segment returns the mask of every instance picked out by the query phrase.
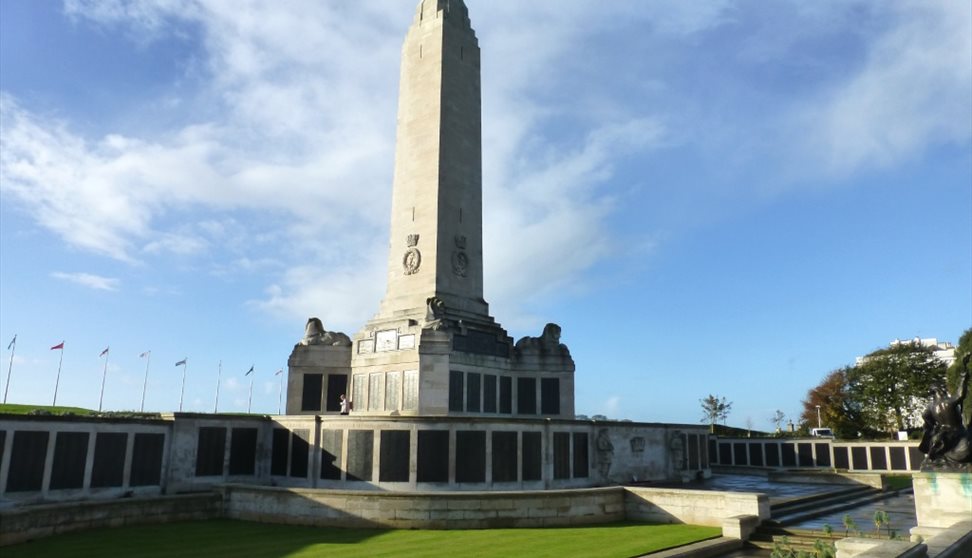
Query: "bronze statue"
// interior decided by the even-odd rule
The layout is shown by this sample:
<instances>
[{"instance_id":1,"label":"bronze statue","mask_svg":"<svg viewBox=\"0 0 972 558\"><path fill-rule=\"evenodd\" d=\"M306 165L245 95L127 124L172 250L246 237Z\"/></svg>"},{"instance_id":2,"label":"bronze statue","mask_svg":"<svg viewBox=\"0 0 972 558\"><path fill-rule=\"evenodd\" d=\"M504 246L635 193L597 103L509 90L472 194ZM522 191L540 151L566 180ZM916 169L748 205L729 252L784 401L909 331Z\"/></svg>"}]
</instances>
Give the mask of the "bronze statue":
<instances>
[{"instance_id":1,"label":"bronze statue","mask_svg":"<svg viewBox=\"0 0 972 558\"><path fill-rule=\"evenodd\" d=\"M919 448L927 457L921 469L949 468L972 463L972 424L964 424L962 403L968 393L969 371L969 363L972 352L962 358L962 371L959 377L956 393L950 395L944 390L938 390L923 412L924 432Z\"/></svg>"}]
</instances>

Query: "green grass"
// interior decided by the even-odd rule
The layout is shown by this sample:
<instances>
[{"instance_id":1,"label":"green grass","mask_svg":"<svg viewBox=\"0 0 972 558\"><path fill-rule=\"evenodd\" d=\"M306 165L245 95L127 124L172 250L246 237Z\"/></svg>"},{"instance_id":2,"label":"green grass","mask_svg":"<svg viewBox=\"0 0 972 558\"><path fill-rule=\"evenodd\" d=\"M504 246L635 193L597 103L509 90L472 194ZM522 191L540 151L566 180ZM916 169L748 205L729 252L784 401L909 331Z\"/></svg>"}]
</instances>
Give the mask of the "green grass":
<instances>
[{"instance_id":1,"label":"green grass","mask_svg":"<svg viewBox=\"0 0 972 558\"><path fill-rule=\"evenodd\" d=\"M322 528L265 524L228 520L215 520L94 530L57 536L3 548L3 558L88 557L117 556L131 557L226 558L249 558L338 556L342 558L403 557L435 558L480 557L546 557L625 558L719 536L720 528L685 525L653 525L622 523L603 526L535 529L449 530L389 530Z\"/></svg>"},{"instance_id":2,"label":"green grass","mask_svg":"<svg viewBox=\"0 0 972 558\"><path fill-rule=\"evenodd\" d=\"M912 487L913 483L912 475L886 475L885 480L887 490L899 490Z\"/></svg>"},{"instance_id":3,"label":"green grass","mask_svg":"<svg viewBox=\"0 0 972 558\"><path fill-rule=\"evenodd\" d=\"M96 412L91 410L77 407L53 406L48 406L24 404L0 404L0 413L19 414L25 415L35 410L41 410L58 415L64 414L87 415L96 414Z\"/></svg>"}]
</instances>

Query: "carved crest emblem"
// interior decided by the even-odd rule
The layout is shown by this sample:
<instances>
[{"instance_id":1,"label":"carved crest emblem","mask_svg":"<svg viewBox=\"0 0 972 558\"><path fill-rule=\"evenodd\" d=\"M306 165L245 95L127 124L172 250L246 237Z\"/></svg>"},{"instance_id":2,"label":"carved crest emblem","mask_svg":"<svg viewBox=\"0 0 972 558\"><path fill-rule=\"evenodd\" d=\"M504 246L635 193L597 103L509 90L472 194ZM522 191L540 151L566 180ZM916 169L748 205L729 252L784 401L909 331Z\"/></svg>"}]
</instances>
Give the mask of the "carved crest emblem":
<instances>
[{"instance_id":1,"label":"carved crest emblem","mask_svg":"<svg viewBox=\"0 0 972 558\"><path fill-rule=\"evenodd\" d=\"M460 277L466 277L468 266L468 258L464 251L454 251L452 255L452 267L455 274Z\"/></svg>"},{"instance_id":2,"label":"carved crest emblem","mask_svg":"<svg viewBox=\"0 0 972 558\"><path fill-rule=\"evenodd\" d=\"M412 248L407 249L403 257L403 266L405 275L411 275L418 272L421 262L421 252L416 248L412 247Z\"/></svg>"},{"instance_id":3,"label":"carved crest emblem","mask_svg":"<svg viewBox=\"0 0 972 558\"><path fill-rule=\"evenodd\" d=\"M466 237L463 235L456 235L454 238L456 247L460 250L464 250L466 247Z\"/></svg>"}]
</instances>

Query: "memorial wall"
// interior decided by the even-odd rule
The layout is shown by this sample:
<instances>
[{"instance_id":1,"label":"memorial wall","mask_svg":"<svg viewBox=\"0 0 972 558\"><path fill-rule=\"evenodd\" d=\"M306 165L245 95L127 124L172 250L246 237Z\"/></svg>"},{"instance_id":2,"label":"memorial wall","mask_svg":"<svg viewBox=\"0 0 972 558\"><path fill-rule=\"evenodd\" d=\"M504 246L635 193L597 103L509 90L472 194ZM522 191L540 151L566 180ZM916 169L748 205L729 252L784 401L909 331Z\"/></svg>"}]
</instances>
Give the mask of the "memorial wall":
<instances>
[{"instance_id":1,"label":"memorial wall","mask_svg":"<svg viewBox=\"0 0 972 558\"><path fill-rule=\"evenodd\" d=\"M179 413L152 420L0 415L0 506L55 501L196 492L227 483L313 488L408 491L451 490L533 490L590 487L634 482L692 478L709 475L708 450L703 426L603 421L502 419L486 420L455 417L244 416Z\"/></svg>"}]
</instances>

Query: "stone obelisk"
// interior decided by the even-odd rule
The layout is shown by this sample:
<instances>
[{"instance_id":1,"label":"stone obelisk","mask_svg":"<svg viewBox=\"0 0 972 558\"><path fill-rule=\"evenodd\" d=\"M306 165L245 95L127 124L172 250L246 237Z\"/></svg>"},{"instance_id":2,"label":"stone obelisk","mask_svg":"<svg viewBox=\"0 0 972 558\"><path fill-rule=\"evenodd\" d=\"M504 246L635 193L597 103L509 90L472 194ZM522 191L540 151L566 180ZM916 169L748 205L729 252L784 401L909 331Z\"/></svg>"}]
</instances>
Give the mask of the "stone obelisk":
<instances>
[{"instance_id":1,"label":"stone obelisk","mask_svg":"<svg viewBox=\"0 0 972 558\"><path fill-rule=\"evenodd\" d=\"M467 9L462 0L425 0L420 3L403 45L402 52L387 287L378 317L424 316L428 298L441 299L448 317L472 319L487 317L488 309L483 299L481 119L480 51L475 33L471 27Z\"/></svg>"}]
</instances>

